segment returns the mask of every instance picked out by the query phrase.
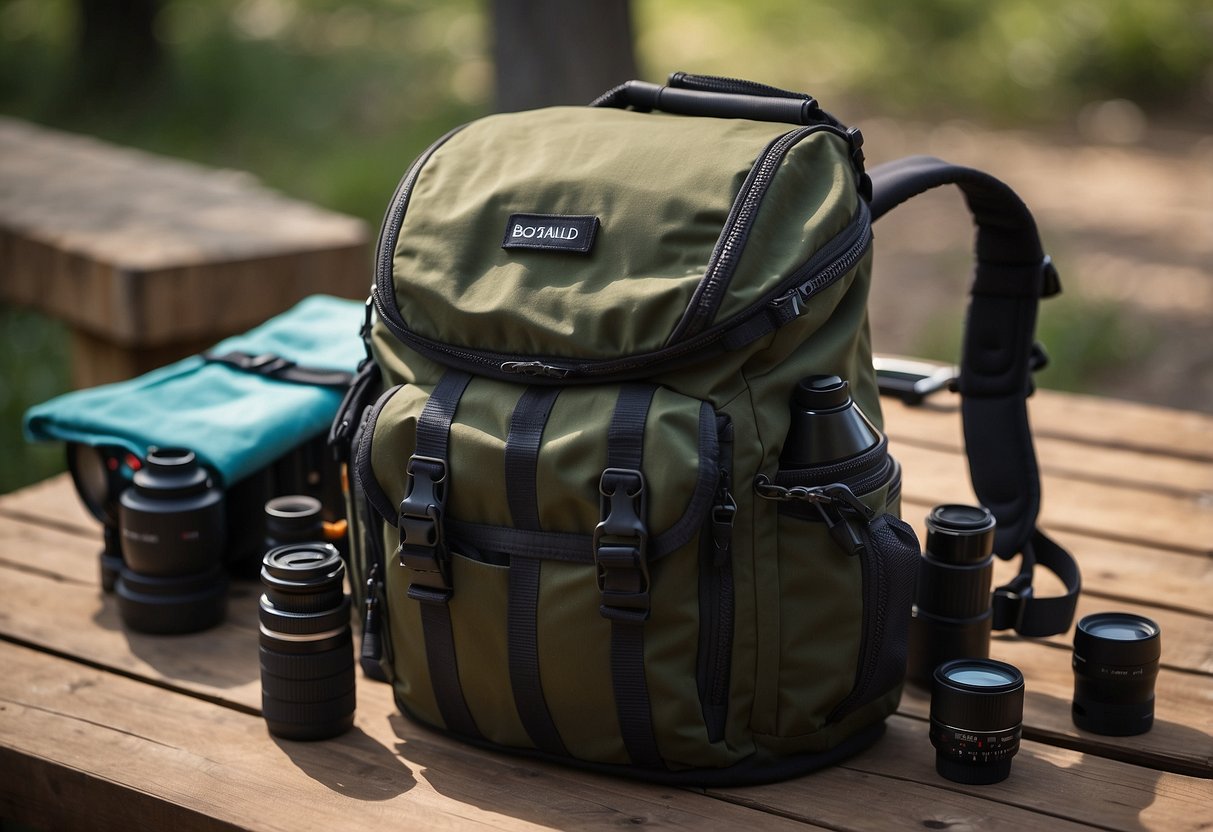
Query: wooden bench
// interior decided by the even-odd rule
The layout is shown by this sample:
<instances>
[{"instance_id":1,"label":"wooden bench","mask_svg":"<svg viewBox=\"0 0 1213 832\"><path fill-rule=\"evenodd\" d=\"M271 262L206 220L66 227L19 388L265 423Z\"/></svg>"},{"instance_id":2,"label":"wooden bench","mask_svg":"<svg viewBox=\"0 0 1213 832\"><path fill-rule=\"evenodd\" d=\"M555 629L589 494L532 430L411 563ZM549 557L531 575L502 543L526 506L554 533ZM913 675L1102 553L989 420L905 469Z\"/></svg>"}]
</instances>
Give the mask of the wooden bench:
<instances>
[{"instance_id":1,"label":"wooden bench","mask_svg":"<svg viewBox=\"0 0 1213 832\"><path fill-rule=\"evenodd\" d=\"M312 744L274 740L265 731L260 709L255 582L233 584L228 622L211 631L182 637L154 637L123 631L113 597L101 594L97 578L98 526L80 507L65 476L0 499L0 816L50 829L317 830L383 828L615 828L639 826L694 829L962 830L1209 830L1213 820L1213 416L1041 391L1031 402L1045 482L1044 525L1077 555L1085 574L1079 614L1122 609L1146 614L1161 624L1163 651L1154 728L1140 737L1112 738L1078 732L1070 721L1070 635L1036 641L996 635L991 653L1022 668L1026 678L1025 738L1008 781L989 787L962 786L937 777L926 727L927 697L908 690L882 741L839 766L796 780L764 787L685 790L635 783L477 750L418 727L396 713L388 687L359 678L356 728L338 739ZM944 396L920 409L886 404L893 451L905 466L904 513L917 524L934 503L970 500L954 398Z\"/></svg>"},{"instance_id":2,"label":"wooden bench","mask_svg":"<svg viewBox=\"0 0 1213 832\"><path fill-rule=\"evenodd\" d=\"M0 117L0 301L29 306L66 323L71 330L74 383L80 387L131 377L214 344L223 337L246 330L309 295L320 292L355 298L365 297L370 281L369 233L362 221L295 201L262 187L249 174L206 168Z\"/></svg>"}]
</instances>

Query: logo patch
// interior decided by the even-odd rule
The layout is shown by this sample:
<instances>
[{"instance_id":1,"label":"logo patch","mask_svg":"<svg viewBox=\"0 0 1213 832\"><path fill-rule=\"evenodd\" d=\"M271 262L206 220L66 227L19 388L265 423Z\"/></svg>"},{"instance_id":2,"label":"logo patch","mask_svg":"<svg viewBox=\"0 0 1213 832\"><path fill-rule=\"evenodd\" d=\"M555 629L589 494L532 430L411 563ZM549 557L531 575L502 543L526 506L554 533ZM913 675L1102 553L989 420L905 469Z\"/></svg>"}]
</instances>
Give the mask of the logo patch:
<instances>
[{"instance_id":1,"label":"logo patch","mask_svg":"<svg viewBox=\"0 0 1213 832\"><path fill-rule=\"evenodd\" d=\"M591 250L600 221L596 216L580 215L512 214L509 218L501 248L507 249L527 249L560 251L587 254Z\"/></svg>"}]
</instances>

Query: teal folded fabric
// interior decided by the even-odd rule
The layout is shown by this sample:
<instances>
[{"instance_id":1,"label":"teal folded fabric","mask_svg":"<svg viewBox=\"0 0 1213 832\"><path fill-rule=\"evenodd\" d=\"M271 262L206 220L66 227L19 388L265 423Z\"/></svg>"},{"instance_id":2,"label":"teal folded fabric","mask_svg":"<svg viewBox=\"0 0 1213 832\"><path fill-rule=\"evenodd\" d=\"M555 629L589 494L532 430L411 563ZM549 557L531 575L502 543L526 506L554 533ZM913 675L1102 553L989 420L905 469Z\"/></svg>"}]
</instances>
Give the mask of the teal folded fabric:
<instances>
[{"instance_id":1,"label":"teal folded fabric","mask_svg":"<svg viewBox=\"0 0 1213 832\"><path fill-rule=\"evenodd\" d=\"M286 381L192 356L131 380L69 393L28 409L23 420L26 437L32 441L59 440L97 446L118 446L143 459L149 446L189 448L226 486L239 481L328 429L343 396L341 389ZM274 354L304 367L353 373L366 352L359 334L364 312L364 304L318 294L246 333L223 340L209 352L216 355L236 352L254 355Z\"/></svg>"}]
</instances>

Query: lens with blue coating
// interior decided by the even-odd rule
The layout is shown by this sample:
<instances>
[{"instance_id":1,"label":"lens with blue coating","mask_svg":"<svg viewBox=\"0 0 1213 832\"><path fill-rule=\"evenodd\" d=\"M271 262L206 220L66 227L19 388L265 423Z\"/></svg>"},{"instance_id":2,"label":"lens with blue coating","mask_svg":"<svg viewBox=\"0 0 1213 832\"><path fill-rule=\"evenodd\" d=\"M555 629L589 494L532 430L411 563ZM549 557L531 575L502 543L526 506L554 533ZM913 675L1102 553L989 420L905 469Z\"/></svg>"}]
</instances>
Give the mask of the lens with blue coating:
<instances>
[{"instance_id":1,"label":"lens with blue coating","mask_svg":"<svg viewBox=\"0 0 1213 832\"><path fill-rule=\"evenodd\" d=\"M934 671L930 715L930 739L936 750L936 769L940 775L954 782L979 785L997 783L1009 776L1013 756L1018 752L1021 737L1024 690L1023 675L1013 666L993 659L954 659L939 665Z\"/></svg>"},{"instance_id":2,"label":"lens with blue coating","mask_svg":"<svg viewBox=\"0 0 1213 832\"><path fill-rule=\"evenodd\" d=\"M1154 711L1154 686L1158 671L1161 652L1160 627L1149 618L1129 613L1109 612L1085 616L1075 630L1073 660L1075 690L1072 705L1072 717L1076 726L1085 731L1108 736L1129 736L1144 733L1152 727Z\"/></svg>"}]
</instances>

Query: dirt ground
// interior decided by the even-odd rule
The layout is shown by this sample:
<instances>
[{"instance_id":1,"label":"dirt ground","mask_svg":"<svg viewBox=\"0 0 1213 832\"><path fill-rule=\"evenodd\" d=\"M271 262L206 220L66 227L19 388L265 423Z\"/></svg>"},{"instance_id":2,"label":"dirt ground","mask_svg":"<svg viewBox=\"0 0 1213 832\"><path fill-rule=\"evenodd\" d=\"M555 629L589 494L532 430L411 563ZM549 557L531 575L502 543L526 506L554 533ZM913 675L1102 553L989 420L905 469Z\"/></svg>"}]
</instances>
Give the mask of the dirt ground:
<instances>
[{"instance_id":1,"label":"dirt ground","mask_svg":"<svg viewBox=\"0 0 1213 832\"><path fill-rule=\"evenodd\" d=\"M873 119L863 123L868 160L873 165L905 154L924 153L985 169L1010 184L1034 212L1045 243L1060 272L1068 302L1104 308L1113 303L1118 332L1134 333L1132 356L1103 369L1090 392L1213 413L1213 136L1176 129L1151 128L1133 144L1090 144L1071 136L988 131L957 122L929 128ZM872 309L875 348L880 353L914 353L923 343L922 327L938 323L941 310L960 310L971 273L972 226L958 191L948 189L916 199L878 223ZM1068 355L1054 347L1050 352L1054 362L1065 362Z\"/></svg>"}]
</instances>

